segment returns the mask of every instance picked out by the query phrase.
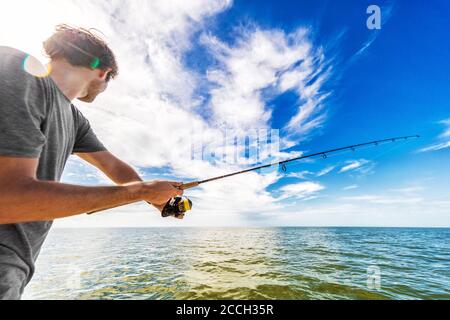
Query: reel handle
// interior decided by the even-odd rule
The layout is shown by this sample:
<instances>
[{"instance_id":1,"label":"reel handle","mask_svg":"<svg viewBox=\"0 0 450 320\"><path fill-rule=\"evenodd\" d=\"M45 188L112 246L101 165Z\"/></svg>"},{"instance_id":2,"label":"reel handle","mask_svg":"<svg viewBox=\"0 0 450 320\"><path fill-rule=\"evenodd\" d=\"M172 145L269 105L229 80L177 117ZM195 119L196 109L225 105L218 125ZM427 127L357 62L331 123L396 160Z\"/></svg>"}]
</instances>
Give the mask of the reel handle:
<instances>
[{"instance_id":1,"label":"reel handle","mask_svg":"<svg viewBox=\"0 0 450 320\"><path fill-rule=\"evenodd\" d=\"M186 212L192 209L192 201L185 197L177 196L178 197L171 198L166 204L163 209L161 213L162 217L167 217L172 216L179 219L183 219ZM199 182L195 181L195 182L186 183L176 188L180 190L186 190L198 186Z\"/></svg>"},{"instance_id":2,"label":"reel handle","mask_svg":"<svg viewBox=\"0 0 450 320\"><path fill-rule=\"evenodd\" d=\"M172 216L179 219L183 219L186 212L192 209L192 201L185 197L174 197L167 202L163 209L161 213L162 217L167 217Z\"/></svg>"}]
</instances>

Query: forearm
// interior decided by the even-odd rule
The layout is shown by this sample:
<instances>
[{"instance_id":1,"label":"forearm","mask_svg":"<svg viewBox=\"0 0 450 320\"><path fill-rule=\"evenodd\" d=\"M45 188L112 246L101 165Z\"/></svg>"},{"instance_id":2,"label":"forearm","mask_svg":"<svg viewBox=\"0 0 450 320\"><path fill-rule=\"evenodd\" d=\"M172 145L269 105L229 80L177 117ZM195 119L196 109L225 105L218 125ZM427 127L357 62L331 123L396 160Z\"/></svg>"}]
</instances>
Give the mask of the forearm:
<instances>
[{"instance_id":1,"label":"forearm","mask_svg":"<svg viewBox=\"0 0 450 320\"><path fill-rule=\"evenodd\" d=\"M115 164L114 166L107 174L110 179L117 184L120 185L132 182L138 182L143 181L142 179L136 171L129 165L122 161L118 160Z\"/></svg>"},{"instance_id":2,"label":"forearm","mask_svg":"<svg viewBox=\"0 0 450 320\"><path fill-rule=\"evenodd\" d=\"M0 196L0 224L5 224L34 221L42 221L55 219L118 206L139 201L141 200L140 188L140 184L133 184L121 186L105 186L97 187L72 185L49 181L40 181L32 179L19 183L15 184L14 187L3 187Z\"/></svg>"},{"instance_id":3,"label":"forearm","mask_svg":"<svg viewBox=\"0 0 450 320\"><path fill-rule=\"evenodd\" d=\"M120 185L123 184L133 182L138 182L143 181L139 175L132 167L121 160L117 159L114 164L107 173L108 177L114 182ZM155 208L161 211L163 206L159 205L153 205Z\"/></svg>"}]
</instances>

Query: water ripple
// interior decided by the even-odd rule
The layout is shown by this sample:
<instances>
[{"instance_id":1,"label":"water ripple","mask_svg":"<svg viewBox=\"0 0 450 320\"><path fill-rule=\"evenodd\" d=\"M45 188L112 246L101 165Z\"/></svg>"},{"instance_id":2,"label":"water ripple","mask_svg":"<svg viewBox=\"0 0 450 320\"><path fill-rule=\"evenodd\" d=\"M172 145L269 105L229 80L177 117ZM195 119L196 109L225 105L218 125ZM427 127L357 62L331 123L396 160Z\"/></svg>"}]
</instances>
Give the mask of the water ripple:
<instances>
[{"instance_id":1,"label":"water ripple","mask_svg":"<svg viewBox=\"0 0 450 320\"><path fill-rule=\"evenodd\" d=\"M149 229L84 229L80 230L60 229L52 230L41 252L34 278L27 288L24 298L33 299L450 299L450 229L330 228L263 228L255 229L211 228L153 228Z\"/></svg>"}]
</instances>

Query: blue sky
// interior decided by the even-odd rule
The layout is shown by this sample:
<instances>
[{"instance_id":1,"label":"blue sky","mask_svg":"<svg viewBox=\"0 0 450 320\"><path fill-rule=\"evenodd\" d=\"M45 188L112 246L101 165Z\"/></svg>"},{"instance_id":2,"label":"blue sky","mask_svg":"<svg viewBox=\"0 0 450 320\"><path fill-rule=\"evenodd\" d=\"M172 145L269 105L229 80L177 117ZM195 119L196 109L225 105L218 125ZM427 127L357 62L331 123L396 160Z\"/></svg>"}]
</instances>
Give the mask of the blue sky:
<instances>
[{"instance_id":1,"label":"blue sky","mask_svg":"<svg viewBox=\"0 0 450 320\"><path fill-rule=\"evenodd\" d=\"M219 139L221 127L244 134L254 129L279 129L282 151L278 156L282 158L320 150L399 135L420 134L419 140L375 148L288 165L288 173L252 174L212 183L186 194L194 199L194 211L183 222L162 220L142 203L128 206L94 217L78 217L61 221L60 226L201 226L346 225L381 226L450 226L449 174L450 130L450 35L450 4L446 1L434 1L432 5L421 1L191 1L171 1L146 2L103 1L43 1L39 4L26 3L30 10L27 16L20 12L21 1L7 3L11 10L1 11L2 24L17 25L14 34L0 34L1 43L17 47L40 57L40 40L49 35L55 23L64 22L101 29L119 58L121 76L94 105L76 104L90 120L99 136L114 153L136 167L146 179L167 178L188 181L226 173L246 166L209 163L205 161L190 161L185 148L193 141L211 143ZM72 158L63 177L66 182L86 184L110 183L96 170ZM381 9L381 30L370 30L366 27L367 7L376 3ZM33 25L33 31L26 30L26 25ZM4 17L6 11L16 13Z\"/></svg>"}]
</instances>

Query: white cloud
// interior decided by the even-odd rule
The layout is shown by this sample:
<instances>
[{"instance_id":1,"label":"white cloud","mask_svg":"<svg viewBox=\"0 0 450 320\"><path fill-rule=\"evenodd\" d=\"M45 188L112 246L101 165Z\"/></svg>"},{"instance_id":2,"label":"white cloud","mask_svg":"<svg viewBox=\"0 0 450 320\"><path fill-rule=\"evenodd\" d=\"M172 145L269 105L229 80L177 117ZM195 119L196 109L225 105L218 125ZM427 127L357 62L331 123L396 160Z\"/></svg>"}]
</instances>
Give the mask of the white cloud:
<instances>
[{"instance_id":1,"label":"white cloud","mask_svg":"<svg viewBox=\"0 0 450 320\"><path fill-rule=\"evenodd\" d=\"M358 185L350 185L348 186L343 188L343 190L350 190L358 188Z\"/></svg>"},{"instance_id":2,"label":"white cloud","mask_svg":"<svg viewBox=\"0 0 450 320\"><path fill-rule=\"evenodd\" d=\"M339 170L339 173L341 173L355 169L361 167L363 164L359 161L353 161L349 164L343 167Z\"/></svg>"},{"instance_id":3,"label":"white cloud","mask_svg":"<svg viewBox=\"0 0 450 320\"><path fill-rule=\"evenodd\" d=\"M360 195L362 196L343 197L339 200L348 201L359 201L371 203L376 204L386 204L390 205L397 204L406 204L404 205L421 203L425 200L421 197L399 197L379 195Z\"/></svg>"},{"instance_id":4,"label":"white cloud","mask_svg":"<svg viewBox=\"0 0 450 320\"><path fill-rule=\"evenodd\" d=\"M365 200L348 202L338 201L328 201L322 204L308 204L308 202L302 202L291 208L287 208L276 215L272 215L272 221L275 225L298 226L296 225L309 226L364 226L397 227L401 226L408 227L446 227L450 226L450 203L444 199L434 199L430 198L420 202L414 199L410 203L398 201L394 201L395 203L370 203Z\"/></svg>"},{"instance_id":5,"label":"white cloud","mask_svg":"<svg viewBox=\"0 0 450 320\"><path fill-rule=\"evenodd\" d=\"M293 184L289 184L284 186L280 188L282 195L277 199L282 200L293 197L300 199L308 199L316 195L316 193L326 188L318 182L306 181L308 182L302 182Z\"/></svg>"},{"instance_id":6,"label":"white cloud","mask_svg":"<svg viewBox=\"0 0 450 320\"><path fill-rule=\"evenodd\" d=\"M446 128L442 134L439 136L442 138L449 138L450 136L450 119L445 119L447 120L442 120L440 123L446 126Z\"/></svg>"},{"instance_id":7,"label":"white cloud","mask_svg":"<svg viewBox=\"0 0 450 320\"><path fill-rule=\"evenodd\" d=\"M407 187L390 189L389 191L401 193L408 194L419 193L425 190L424 186L414 185L413 186L409 186Z\"/></svg>"},{"instance_id":8,"label":"white cloud","mask_svg":"<svg viewBox=\"0 0 450 320\"><path fill-rule=\"evenodd\" d=\"M346 161L347 164L341 168L338 172L339 173L343 173L351 171L356 171L359 173L363 174L367 174L371 172L374 166L373 162L369 160L364 159L361 159L357 160L352 160Z\"/></svg>"},{"instance_id":9,"label":"white cloud","mask_svg":"<svg viewBox=\"0 0 450 320\"><path fill-rule=\"evenodd\" d=\"M327 166L327 167L323 169L316 174L317 177L323 176L329 173L336 168L334 167L336 166Z\"/></svg>"},{"instance_id":10,"label":"white cloud","mask_svg":"<svg viewBox=\"0 0 450 320\"><path fill-rule=\"evenodd\" d=\"M295 90L299 96L299 103L298 112L289 122L286 127L291 134L305 134L320 126L324 120L323 103L328 93L320 93L322 85L329 76L330 68L326 69L325 57L320 48L315 49L309 36L309 30L301 28L292 33L287 34L281 30L262 30L254 26L251 30L240 30L241 36L232 47L211 35L203 35L203 42L220 62L218 66L208 71L208 80L216 84L217 88L211 91L211 104L214 118L220 122L225 122L235 128L262 127L266 126L271 114L265 102L264 90L269 90L272 95L284 93L289 90Z\"/></svg>"},{"instance_id":11,"label":"white cloud","mask_svg":"<svg viewBox=\"0 0 450 320\"><path fill-rule=\"evenodd\" d=\"M420 149L419 148L418 152L425 152L436 151L448 148L450 147L450 119L445 119L439 122L440 125L444 125L444 130L438 137L440 141L440 142L431 145Z\"/></svg>"},{"instance_id":12,"label":"white cloud","mask_svg":"<svg viewBox=\"0 0 450 320\"><path fill-rule=\"evenodd\" d=\"M420 149L419 152L423 152L436 151L448 148L450 147L450 141L446 141L448 142L444 142L436 144Z\"/></svg>"},{"instance_id":13,"label":"white cloud","mask_svg":"<svg viewBox=\"0 0 450 320\"><path fill-rule=\"evenodd\" d=\"M296 172L292 172L288 174L287 173L287 177L289 177L301 179L308 179L308 176L310 176L314 174L313 172L306 170L302 170L304 171Z\"/></svg>"}]
</instances>

